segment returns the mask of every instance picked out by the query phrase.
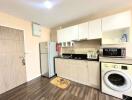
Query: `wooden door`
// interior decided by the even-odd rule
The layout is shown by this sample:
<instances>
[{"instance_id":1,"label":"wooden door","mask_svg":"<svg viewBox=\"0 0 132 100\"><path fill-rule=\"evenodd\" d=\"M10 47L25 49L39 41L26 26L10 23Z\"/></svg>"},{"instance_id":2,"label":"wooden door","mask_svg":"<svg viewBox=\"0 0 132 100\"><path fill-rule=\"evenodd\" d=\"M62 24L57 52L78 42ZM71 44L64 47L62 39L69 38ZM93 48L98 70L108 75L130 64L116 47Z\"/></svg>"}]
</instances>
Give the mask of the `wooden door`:
<instances>
[{"instance_id":1,"label":"wooden door","mask_svg":"<svg viewBox=\"0 0 132 100\"><path fill-rule=\"evenodd\" d=\"M26 71L24 55L24 36L23 31L10 28L6 27L0 26L0 94L5 92L9 90L26 82Z\"/></svg>"}]
</instances>

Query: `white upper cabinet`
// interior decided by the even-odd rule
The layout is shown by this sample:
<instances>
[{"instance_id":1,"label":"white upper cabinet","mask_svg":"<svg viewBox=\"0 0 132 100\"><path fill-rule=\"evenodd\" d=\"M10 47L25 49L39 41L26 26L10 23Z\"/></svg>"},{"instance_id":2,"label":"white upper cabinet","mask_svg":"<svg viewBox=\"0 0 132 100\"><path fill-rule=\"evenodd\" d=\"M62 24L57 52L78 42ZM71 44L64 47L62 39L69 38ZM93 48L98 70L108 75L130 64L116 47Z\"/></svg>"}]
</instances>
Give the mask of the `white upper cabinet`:
<instances>
[{"instance_id":1,"label":"white upper cabinet","mask_svg":"<svg viewBox=\"0 0 132 100\"><path fill-rule=\"evenodd\" d=\"M118 29L129 27L131 26L131 11L126 11L128 12L119 13L111 16L105 17L102 19L102 31L105 32Z\"/></svg>"},{"instance_id":2,"label":"white upper cabinet","mask_svg":"<svg viewBox=\"0 0 132 100\"><path fill-rule=\"evenodd\" d=\"M88 22L80 24L79 25L79 40L83 39L87 39L88 37L88 28L89 30L88 26Z\"/></svg>"},{"instance_id":3,"label":"white upper cabinet","mask_svg":"<svg viewBox=\"0 0 132 100\"><path fill-rule=\"evenodd\" d=\"M78 32L79 32L78 28L79 26L78 25L74 25L73 27L72 25L72 31L70 36L71 38L71 40L79 40L79 37Z\"/></svg>"},{"instance_id":4,"label":"white upper cabinet","mask_svg":"<svg viewBox=\"0 0 132 100\"><path fill-rule=\"evenodd\" d=\"M102 26L101 19L95 19L97 20L90 21L89 24L89 30L88 39L95 39L102 38L102 28L101 30Z\"/></svg>"},{"instance_id":5,"label":"white upper cabinet","mask_svg":"<svg viewBox=\"0 0 132 100\"><path fill-rule=\"evenodd\" d=\"M74 40L78 40L78 25L76 25L74 26L68 27L63 29L63 36L64 42L69 42Z\"/></svg>"},{"instance_id":6,"label":"white upper cabinet","mask_svg":"<svg viewBox=\"0 0 132 100\"><path fill-rule=\"evenodd\" d=\"M64 30L57 30L57 41L58 43L65 42L61 39L63 39L63 32L62 31Z\"/></svg>"},{"instance_id":7,"label":"white upper cabinet","mask_svg":"<svg viewBox=\"0 0 132 100\"><path fill-rule=\"evenodd\" d=\"M126 34L126 32L122 31L122 28L123 29L128 30L131 26L132 22L131 17L132 19L132 12L130 11L125 11L127 12L120 13L110 16L98 19L97 19L87 22L77 25L76 25L62 29L57 31L57 39L59 43L66 43L67 45L67 42L82 40L86 39L90 40L91 39L97 39L102 38L103 43L106 44L111 42L112 44L117 42L121 42L123 41L119 38L122 38L123 34ZM114 32L120 30L121 30L120 34L119 31L118 34L116 34L110 33L113 31L114 33L116 33ZM127 38L131 37L129 35L131 34L127 33L128 35L129 37ZM113 43L110 41L114 41ZM114 36L114 40L113 39ZM109 34L106 34L107 33Z\"/></svg>"},{"instance_id":8,"label":"white upper cabinet","mask_svg":"<svg viewBox=\"0 0 132 100\"><path fill-rule=\"evenodd\" d=\"M57 31L57 37L58 43L66 42L70 42L76 40L78 40L78 25L73 26L69 27L68 27Z\"/></svg>"},{"instance_id":9,"label":"white upper cabinet","mask_svg":"<svg viewBox=\"0 0 132 100\"><path fill-rule=\"evenodd\" d=\"M71 40L70 35L72 30L71 27L66 28L62 29L63 30L63 34L62 32L63 35L63 38L64 42L70 42Z\"/></svg>"}]
</instances>

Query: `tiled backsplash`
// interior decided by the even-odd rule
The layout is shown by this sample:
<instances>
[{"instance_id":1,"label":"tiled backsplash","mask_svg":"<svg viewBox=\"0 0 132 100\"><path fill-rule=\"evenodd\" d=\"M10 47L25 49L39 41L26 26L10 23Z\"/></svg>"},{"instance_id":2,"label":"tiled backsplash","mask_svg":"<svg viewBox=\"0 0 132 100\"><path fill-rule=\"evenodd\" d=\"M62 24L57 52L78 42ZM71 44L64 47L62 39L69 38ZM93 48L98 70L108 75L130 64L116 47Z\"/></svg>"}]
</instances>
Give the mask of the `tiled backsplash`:
<instances>
[{"instance_id":1,"label":"tiled backsplash","mask_svg":"<svg viewBox=\"0 0 132 100\"><path fill-rule=\"evenodd\" d=\"M99 49L101 45L101 40L100 39L98 40L89 40L79 41L74 43L74 47L70 47L62 48L62 53L72 53L81 54L85 54L89 51L92 50L96 51L94 50L99 50Z\"/></svg>"}]
</instances>

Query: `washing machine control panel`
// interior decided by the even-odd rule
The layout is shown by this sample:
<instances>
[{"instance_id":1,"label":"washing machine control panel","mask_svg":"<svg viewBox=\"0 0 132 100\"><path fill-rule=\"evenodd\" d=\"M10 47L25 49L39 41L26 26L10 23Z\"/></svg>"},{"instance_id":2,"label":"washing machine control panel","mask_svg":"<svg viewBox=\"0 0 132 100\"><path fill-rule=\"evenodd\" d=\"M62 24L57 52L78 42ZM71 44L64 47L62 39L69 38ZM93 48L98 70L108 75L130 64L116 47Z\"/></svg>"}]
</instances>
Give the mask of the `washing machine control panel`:
<instances>
[{"instance_id":1,"label":"washing machine control panel","mask_svg":"<svg viewBox=\"0 0 132 100\"><path fill-rule=\"evenodd\" d=\"M126 70L128 70L128 67L126 66L121 66L121 69Z\"/></svg>"},{"instance_id":2,"label":"washing machine control panel","mask_svg":"<svg viewBox=\"0 0 132 100\"><path fill-rule=\"evenodd\" d=\"M111 63L104 63L101 65L105 68L110 68L117 69L126 70L130 70L130 68L132 71L132 65L121 64ZM131 66L131 68L129 67Z\"/></svg>"},{"instance_id":3,"label":"washing machine control panel","mask_svg":"<svg viewBox=\"0 0 132 100\"><path fill-rule=\"evenodd\" d=\"M117 65L112 65L114 66L112 67L117 69L121 67Z\"/></svg>"},{"instance_id":4,"label":"washing machine control panel","mask_svg":"<svg viewBox=\"0 0 132 100\"><path fill-rule=\"evenodd\" d=\"M117 64L109 63L105 63L103 66L106 68L110 68L121 69L121 65Z\"/></svg>"},{"instance_id":5,"label":"washing machine control panel","mask_svg":"<svg viewBox=\"0 0 132 100\"><path fill-rule=\"evenodd\" d=\"M101 65L102 67L107 69L108 68L116 69L119 70L117 69L124 70L129 70L130 72L130 69L132 73L132 65L123 64L111 63L102 63Z\"/></svg>"}]
</instances>

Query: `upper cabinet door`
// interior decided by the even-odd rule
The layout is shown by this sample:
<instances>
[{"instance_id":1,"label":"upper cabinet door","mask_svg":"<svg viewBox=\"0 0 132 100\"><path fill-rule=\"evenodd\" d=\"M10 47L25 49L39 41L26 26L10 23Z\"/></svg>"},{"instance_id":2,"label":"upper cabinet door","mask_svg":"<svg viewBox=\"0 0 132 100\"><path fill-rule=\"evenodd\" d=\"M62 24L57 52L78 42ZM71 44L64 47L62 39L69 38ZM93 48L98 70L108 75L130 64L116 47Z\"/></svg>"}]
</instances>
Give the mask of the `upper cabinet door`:
<instances>
[{"instance_id":1,"label":"upper cabinet door","mask_svg":"<svg viewBox=\"0 0 132 100\"><path fill-rule=\"evenodd\" d=\"M102 38L102 26L101 19L95 19L97 20L90 21L89 24L89 32L88 39L95 39Z\"/></svg>"},{"instance_id":2,"label":"upper cabinet door","mask_svg":"<svg viewBox=\"0 0 132 100\"><path fill-rule=\"evenodd\" d=\"M88 26L88 22L80 24L79 25L79 40L83 39L87 39L88 37L88 28L89 30Z\"/></svg>"},{"instance_id":3,"label":"upper cabinet door","mask_svg":"<svg viewBox=\"0 0 132 100\"><path fill-rule=\"evenodd\" d=\"M131 26L131 11L126 11L128 12L125 12L117 14L111 16L105 17L102 19L102 31L104 32L118 29L129 27Z\"/></svg>"},{"instance_id":4,"label":"upper cabinet door","mask_svg":"<svg viewBox=\"0 0 132 100\"><path fill-rule=\"evenodd\" d=\"M79 25L73 25L75 26L71 26L71 27L72 30L70 34L71 40L79 40L78 31L79 33L78 26Z\"/></svg>"},{"instance_id":5,"label":"upper cabinet door","mask_svg":"<svg viewBox=\"0 0 132 100\"><path fill-rule=\"evenodd\" d=\"M74 40L78 40L78 25L76 25L74 26L68 27L63 29L63 34L62 32L63 36L64 42L69 42Z\"/></svg>"},{"instance_id":6,"label":"upper cabinet door","mask_svg":"<svg viewBox=\"0 0 132 100\"><path fill-rule=\"evenodd\" d=\"M70 42L71 40L71 39L70 35L72 30L71 27L66 27L68 28L64 28L63 31L62 35L64 35L62 37L65 43L66 42Z\"/></svg>"},{"instance_id":7,"label":"upper cabinet door","mask_svg":"<svg viewBox=\"0 0 132 100\"><path fill-rule=\"evenodd\" d=\"M62 30L57 30L57 42L59 43L63 42L62 37Z\"/></svg>"},{"instance_id":8,"label":"upper cabinet door","mask_svg":"<svg viewBox=\"0 0 132 100\"><path fill-rule=\"evenodd\" d=\"M76 25L74 26L69 27L59 30L57 30L57 39L58 43L66 42L70 42L76 40L78 40L78 25Z\"/></svg>"}]
</instances>

